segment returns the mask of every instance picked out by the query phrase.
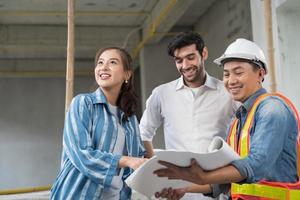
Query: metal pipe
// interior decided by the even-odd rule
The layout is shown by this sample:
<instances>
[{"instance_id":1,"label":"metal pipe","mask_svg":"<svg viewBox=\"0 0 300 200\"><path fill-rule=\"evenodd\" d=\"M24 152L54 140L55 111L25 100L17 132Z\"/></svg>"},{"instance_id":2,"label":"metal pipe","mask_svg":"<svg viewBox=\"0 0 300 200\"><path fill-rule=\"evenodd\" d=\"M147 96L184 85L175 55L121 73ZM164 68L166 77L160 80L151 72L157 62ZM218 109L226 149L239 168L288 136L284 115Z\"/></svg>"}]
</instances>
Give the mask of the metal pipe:
<instances>
[{"instance_id":1,"label":"metal pipe","mask_svg":"<svg viewBox=\"0 0 300 200\"><path fill-rule=\"evenodd\" d=\"M177 0L169 0L168 4L167 5L156 19L152 22L150 30L148 32L141 42L137 45L135 49L134 48L132 55L134 60L136 58L139 52L150 39L154 36L155 36L157 28L160 24L162 21L167 15L177 2Z\"/></svg>"},{"instance_id":2,"label":"metal pipe","mask_svg":"<svg viewBox=\"0 0 300 200\"><path fill-rule=\"evenodd\" d=\"M268 66L268 70L270 74L270 88L271 92L276 92L277 88L276 78L275 71L275 67L274 50L273 39L273 35L272 12L272 1L270 0L264 0L264 13L265 23L267 42L267 49L269 61Z\"/></svg>"},{"instance_id":3,"label":"metal pipe","mask_svg":"<svg viewBox=\"0 0 300 200\"><path fill-rule=\"evenodd\" d=\"M74 0L68 0L68 30L67 49L67 56L66 75L66 90L65 107L65 111L67 111L73 97L74 77L74 45L75 41L74 32L75 27L74 22Z\"/></svg>"}]
</instances>

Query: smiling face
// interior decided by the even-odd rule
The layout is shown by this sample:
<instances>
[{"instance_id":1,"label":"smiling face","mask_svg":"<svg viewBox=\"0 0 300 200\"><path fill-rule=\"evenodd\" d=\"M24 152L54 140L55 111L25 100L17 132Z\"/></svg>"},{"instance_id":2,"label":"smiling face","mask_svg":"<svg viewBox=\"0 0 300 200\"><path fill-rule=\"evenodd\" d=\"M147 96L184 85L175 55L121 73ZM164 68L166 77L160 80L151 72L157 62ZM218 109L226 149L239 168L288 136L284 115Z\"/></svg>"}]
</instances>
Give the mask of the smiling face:
<instances>
[{"instance_id":1,"label":"smiling face","mask_svg":"<svg viewBox=\"0 0 300 200\"><path fill-rule=\"evenodd\" d=\"M197 87L201 86L204 82L205 77L204 60L206 60L207 56L207 49L203 48L202 57L196 47L195 43L191 45L185 46L174 51L174 57L176 66L179 72L183 77L185 84L190 87Z\"/></svg>"},{"instance_id":2,"label":"smiling face","mask_svg":"<svg viewBox=\"0 0 300 200\"><path fill-rule=\"evenodd\" d=\"M101 53L98 59L97 64L94 71L95 73L95 79L99 86L104 90L109 90L120 91L120 89L124 81L129 79L130 78L129 73L124 70L124 64L119 51L115 49L108 49Z\"/></svg>"},{"instance_id":3,"label":"smiling face","mask_svg":"<svg viewBox=\"0 0 300 200\"><path fill-rule=\"evenodd\" d=\"M247 62L239 61L229 61L224 64L223 79L223 81L224 85L231 95L234 100L238 101L243 103L244 102L252 95L258 90L262 88L261 84L263 79L264 74L264 70L261 68L257 68L255 67L251 64Z\"/></svg>"}]
</instances>

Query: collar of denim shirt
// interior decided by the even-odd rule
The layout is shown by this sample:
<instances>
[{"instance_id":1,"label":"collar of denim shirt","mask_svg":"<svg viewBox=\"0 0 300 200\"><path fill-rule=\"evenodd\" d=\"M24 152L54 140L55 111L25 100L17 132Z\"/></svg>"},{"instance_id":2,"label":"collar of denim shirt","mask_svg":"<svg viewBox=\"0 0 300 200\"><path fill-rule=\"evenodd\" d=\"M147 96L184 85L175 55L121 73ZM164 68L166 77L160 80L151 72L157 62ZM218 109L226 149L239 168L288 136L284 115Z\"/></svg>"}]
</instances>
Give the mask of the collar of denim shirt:
<instances>
[{"instance_id":1,"label":"collar of denim shirt","mask_svg":"<svg viewBox=\"0 0 300 200\"><path fill-rule=\"evenodd\" d=\"M253 105L256 99L261 95L267 92L266 89L262 88L258 90L252 95L237 109L236 113L236 117L239 118L240 118L243 112L249 112Z\"/></svg>"}]
</instances>

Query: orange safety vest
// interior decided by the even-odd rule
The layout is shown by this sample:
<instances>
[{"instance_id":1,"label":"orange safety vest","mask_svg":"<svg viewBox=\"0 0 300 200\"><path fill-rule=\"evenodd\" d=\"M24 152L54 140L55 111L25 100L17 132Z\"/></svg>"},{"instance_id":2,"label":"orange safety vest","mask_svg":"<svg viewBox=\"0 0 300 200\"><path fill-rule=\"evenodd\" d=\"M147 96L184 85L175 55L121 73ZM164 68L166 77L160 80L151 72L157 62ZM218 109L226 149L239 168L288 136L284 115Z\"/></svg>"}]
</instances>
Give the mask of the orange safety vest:
<instances>
[{"instance_id":1,"label":"orange safety vest","mask_svg":"<svg viewBox=\"0 0 300 200\"><path fill-rule=\"evenodd\" d=\"M256 200L260 199L265 200L277 199L284 200L300 200L300 180L296 183L272 182L265 181L261 181L256 184L241 184L231 183L231 195L233 200L243 199L248 200ZM299 178L300 176L300 122L298 113L294 106L289 99L282 95L277 93L272 94L266 93L259 96L254 103L248 114L244 125L242 128L240 138L238 143L237 138L237 129L238 119L236 118L233 122L230 128L229 135L227 141L230 146L243 158L247 156L249 152L250 140L250 130L252 126L256 109L259 104L268 96L277 96L286 102L294 112L298 125L297 150L297 173Z\"/></svg>"}]
</instances>

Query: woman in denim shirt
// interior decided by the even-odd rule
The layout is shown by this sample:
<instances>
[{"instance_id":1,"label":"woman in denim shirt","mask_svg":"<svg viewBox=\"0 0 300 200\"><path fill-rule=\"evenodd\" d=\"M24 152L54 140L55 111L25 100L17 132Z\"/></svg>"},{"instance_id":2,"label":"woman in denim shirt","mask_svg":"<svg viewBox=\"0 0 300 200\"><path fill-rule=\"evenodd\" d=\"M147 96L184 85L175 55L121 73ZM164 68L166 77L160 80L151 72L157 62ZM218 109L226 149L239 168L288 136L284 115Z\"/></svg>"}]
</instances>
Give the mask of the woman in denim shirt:
<instances>
[{"instance_id":1,"label":"woman in denim shirt","mask_svg":"<svg viewBox=\"0 0 300 200\"><path fill-rule=\"evenodd\" d=\"M131 191L126 185L124 181L132 172L146 160L141 158L145 152L139 133L138 122L134 113L137 105L137 98L133 89L133 72L131 68L132 60L128 53L123 49L116 47L110 47L98 51L95 60L95 78L99 87L94 93L80 94L74 98L66 115L63 138L63 148L61 166L61 170L51 190L51 199L60 200L73 199L71 200L82 199L104 199L108 200L119 199L130 199Z\"/></svg>"},{"instance_id":2,"label":"woman in denim shirt","mask_svg":"<svg viewBox=\"0 0 300 200\"><path fill-rule=\"evenodd\" d=\"M238 199L251 199L254 197L266 197L270 199L281 198L290 192L285 188L288 184L299 187L299 178L297 172L297 157L298 121L296 112L285 98L281 96L267 94L266 90L261 86L267 71L265 58L261 49L254 43L245 39L238 39L228 47L223 55L214 62L224 67L223 80L224 84L234 100L238 101L242 103L241 107L237 110L235 119L237 126L232 125L228 132L230 138L234 135L233 146L240 148L239 152L242 158L233 162L228 165L212 171L204 171L194 159L191 162L191 167L179 167L169 163L161 161L160 163L166 167L154 172L160 177L167 177L171 179L182 179L195 183L192 188L172 189L166 189L157 192L156 197L167 197L173 199L180 199L185 192L199 192L207 194L209 196L217 197L221 192L228 192L231 185L231 197ZM250 111L254 105L256 109L250 125L246 130L245 120L251 115ZM276 184L284 185L283 190L272 187L264 187L265 181L270 182L269 186ZM298 190L296 189L293 197L289 197L290 199L299 198ZM246 153L243 157L241 148L246 149ZM251 142L248 143L238 143L242 140ZM249 183L252 188L248 187L245 183ZM256 104L255 104L258 99L263 99ZM239 190L233 190L233 188L239 188ZM241 190L242 186L245 190Z\"/></svg>"}]
</instances>

